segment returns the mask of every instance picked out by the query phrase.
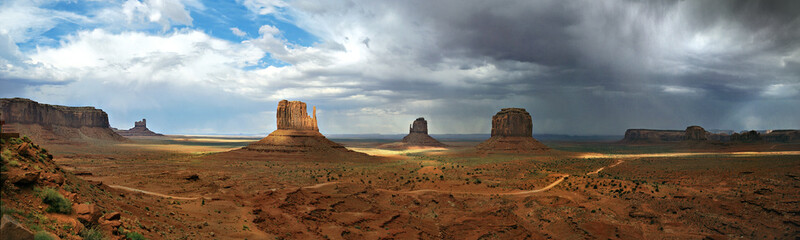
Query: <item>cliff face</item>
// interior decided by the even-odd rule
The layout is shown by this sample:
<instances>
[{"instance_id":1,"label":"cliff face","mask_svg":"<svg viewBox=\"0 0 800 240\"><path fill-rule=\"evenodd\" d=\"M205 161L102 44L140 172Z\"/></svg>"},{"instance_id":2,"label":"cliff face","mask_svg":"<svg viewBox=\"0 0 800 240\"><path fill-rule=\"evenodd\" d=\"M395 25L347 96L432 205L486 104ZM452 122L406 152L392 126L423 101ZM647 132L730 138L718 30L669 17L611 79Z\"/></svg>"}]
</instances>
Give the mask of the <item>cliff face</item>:
<instances>
[{"instance_id":1,"label":"cliff face","mask_svg":"<svg viewBox=\"0 0 800 240\"><path fill-rule=\"evenodd\" d=\"M621 142L632 143L646 143L669 142L678 142L684 140L685 136L685 131L677 130L664 130L642 129L627 129L624 138Z\"/></svg>"},{"instance_id":2,"label":"cliff face","mask_svg":"<svg viewBox=\"0 0 800 240\"><path fill-rule=\"evenodd\" d=\"M409 133L419 133L428 134L427 122L424 118L420 117L421 118L417 118L414 122L413 121L410 127Z\"/></svg>"},{"instance_id":3,"label":"cliff face","mask_svg":"<svg viewBox=\"0 0 800 240\"><path fill-rule=\"evenodd\" d=\"M532 118L526 110L521 108L504 108L492 117L492 125L491 138L476 146L476 149L480 152L520 153L535 153L549 150L549 148L532 137L532 128L533 130Z\"/></svg>"},{"instance_id":4,"label":"cliff face","mask_svg":"<svg viewBox=\"0 0 800 240\"><path fill-rule=\"evenodd\" d=\"M316 115L316 107L313 108L313 118L308 116L306 104L300 101L291 101L283 100L279 102L277 110L277 129L294 130L309 130L318 131Z\"/></svg>"},{"instance_id":5,"label":"cliff face","mask_svg":"<svg viewBox=\"0 0 800 240\"><path fill-rule=\"evenodd\" d=\"M707 141L709 133L705 131L705 129L699 126L690 126L686 128L685 133L684 140L695 141Z\"/></svg>"},{"instance_id":6,"label":"cliff face","mask_svg":"<svg viewBox=\"0 0 800 240\"><path fill-rule=\"evenodd\" d=\"M532 137L532 119L529 113L525 109L519 108L504 108L492 117L492 129L491 136L523 136Z\"/></svg>"},{"instance_id":7,"label":"cliff face","mask_svg":"<svg viewBox=\"0 0 800 240\"><path fill-rule=\"evenodd\" d=\"M15 98L9 99L0 99L0 108L5 121L8 123L54 125L70 127L94 127L109 128L108 116L104 111L91 107L71 107L43 104L27 99L21 98Z\"/></svg>"},{"instance_id":8,"label":"cliff face","mask_svg":"<svg viewBox=\"0 0 800 240\"><path fill-rule=\"evenodd\" d=\"M104 111L91 107L71 107L55 105L43 104L27 99L20 98L0 99L0 110L7 125L3 131L14 131L30 137L38 142L49 143L67 143L84 140L88 138L121 141L125 138L113 132L109 126L108 115Z\"/></svg>"}]
</instances>

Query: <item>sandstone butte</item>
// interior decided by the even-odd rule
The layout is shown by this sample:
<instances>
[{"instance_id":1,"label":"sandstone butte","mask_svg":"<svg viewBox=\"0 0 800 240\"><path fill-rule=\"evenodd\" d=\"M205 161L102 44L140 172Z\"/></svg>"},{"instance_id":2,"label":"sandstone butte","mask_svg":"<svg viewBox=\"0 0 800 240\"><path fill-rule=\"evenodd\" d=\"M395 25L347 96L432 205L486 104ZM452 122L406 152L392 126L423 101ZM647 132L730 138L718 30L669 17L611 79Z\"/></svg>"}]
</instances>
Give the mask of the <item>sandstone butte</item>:
<instances>
[{"instance_id":1,"label":"sandstone butte","mask_svg":"<svg viewBox=\"0 0 800 240\"><path fill-rule=\"evenodd\" d=\"M316 154L320 153L329 154L335 154L339 153L350 154L356 156L368 156L365 154L356 152L349 150L342 146L328 139L320 133L317 125L316 108L314 108L312 116L308 116L306 105L304 102L283 100L278 103L276 118L277 116L277 129L264 138L256 142L250 144L242 149L252 152L282 154Z\"/></svg>"},{"instance_id":2,"label":"sandstone butte","mask_svg":"<svg viewBox=\"0 0 800 240\"><path fill-rule=\"evenodd\" d=\"M136 121L133 128L132 128L128 130L119 130L115 129L114 131L123 136L164 136L161 134L159 134L152 131L147 128L146 123L146 119L142 119L142 121Z\"/></svg>"},{"instance_id":3,"label":"sandstone butte","mask_svg":"<svg viewBox=\"0 0 800 240\"><path fill-rule=\"evenodd\" d=\"M477 145L476 149L480 152L519 153L536 153L548 151L550 148L536 140L532 136L533 125L531 116L524 108L504 108L492 117L492 123L491 138Z\"/></svg>"},{"instance_id":4,"label":"sandstone butte","mask_svg":"<svg viewBox=\"0 0 800 240\"><path fill-rule=\"evenodd\" d=\"M440 142L432 137L428 135L428 131L427 122L424 118L420 117L415 120L410 126L409 130L409 134L403 138L401 142L409 146L415 146L438 147L444 147L448 146Z\"/></svg>"},{"instance_id":5,"label":"sandstone butte","mask_svg":"<svg viewBox=\"0 0 800 240\"><path fill-rule=\"evenodd\" d=\"M119 141L124 141L125 138L114 132L110 127L107 113L102 110L91 107L72 107L44 104L24 98L1 98L0 103L0 111L5 122L4 131L9 132L16 132L29 137L38 142L45 143L68 143L93 139Z\"/></svg>"}]
</instances>

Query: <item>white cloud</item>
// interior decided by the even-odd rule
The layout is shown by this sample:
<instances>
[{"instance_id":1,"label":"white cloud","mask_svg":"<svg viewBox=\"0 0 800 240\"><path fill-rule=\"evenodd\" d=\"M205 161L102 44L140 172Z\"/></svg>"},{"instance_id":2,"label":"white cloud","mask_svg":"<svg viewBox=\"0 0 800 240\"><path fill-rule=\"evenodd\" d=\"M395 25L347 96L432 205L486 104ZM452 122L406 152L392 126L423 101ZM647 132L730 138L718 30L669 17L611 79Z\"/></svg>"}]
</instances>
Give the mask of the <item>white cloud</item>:
<instances>
[{"instance_id":1,"label":"white cloud","mask_svg":"<svg viewBox=\"0 0 800 240\"><path fill-rule=\"evenodd\" d=\"M280 0L237 0L251 11L257 14L261 15L265 15L274 13L279 12L279 9L288 6L284 1Z\"/></svg>"},{"instance_id":2,"label":"white cloud","mask_svg":"<svg viewBox=\"0 0 800 240\"><path fill-rule=\"evenodd\" d=\"M182 1L178 0L145 0L144 2L137 0L127 0L122 6L122 13L125 15L128 22L136 22L147 21L160 24L165 31L172 25L177 25L175 24L191 26L193 20L189 12ZM192 1L190 4L196 8L203 8L202 4L196 1Z\"/></svg>"},{"instance_id":3,"label":"white cloud","mask_svg":"<svg viewBox=\"0 0 800 240\"><path fill-rule=\"evenodd\" d=\"M232 27L234 28L230 28L230 29L234 35L241 37L243 37L247 36L247 33L239 29L240 28Z\"/></svg>"},{"instance_id":4,"label":"white cloud","mask_svg":"<svg viewBox=\"0 0 800 240\"><path fill-rule=\"evenodd\" d=\"M800 84L787 84L781 83L779 84L772 84L764 88L760 95L765 97L776 98L787 98L797 96L800 92Z\"/></svg>"}]
</instances>

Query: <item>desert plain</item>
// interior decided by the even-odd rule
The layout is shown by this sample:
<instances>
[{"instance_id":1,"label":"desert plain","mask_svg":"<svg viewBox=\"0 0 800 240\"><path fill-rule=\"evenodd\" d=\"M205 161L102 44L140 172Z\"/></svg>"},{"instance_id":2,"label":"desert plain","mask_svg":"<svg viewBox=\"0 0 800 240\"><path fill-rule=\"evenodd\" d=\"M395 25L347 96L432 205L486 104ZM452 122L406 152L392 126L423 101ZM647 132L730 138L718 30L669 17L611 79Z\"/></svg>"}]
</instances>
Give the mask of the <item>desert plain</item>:
<instances>
[{"instance_id":1,"label":"desert plain","mask_svg":"<svg viewBox=\"0 0 800 240\"><path fill-rule=\"evenodd\" d=\"M376 156L367 160L307 161L302 158L229 158L220 153L240 148L260 138L205 136L173 136L129 137L129 142L47 146L57 164L90 184L86 199L104 195L107 200L95 202L101 208L122 213L122 225L151 239L421 239L705 239L792 239L800 235L800 153L798 144L756 144L718 148L663 144L624 144L613 142L544 142L553 150L535 154L482 154L472 150L478 141L443 142L450 147L391 150L375 148L387 140L360 140L333 139L352 150ZM23 201L16 206L4 198L4 207L28 208ZM38 223L59 228L60 222Z\"/></svg>"}]
</instances>

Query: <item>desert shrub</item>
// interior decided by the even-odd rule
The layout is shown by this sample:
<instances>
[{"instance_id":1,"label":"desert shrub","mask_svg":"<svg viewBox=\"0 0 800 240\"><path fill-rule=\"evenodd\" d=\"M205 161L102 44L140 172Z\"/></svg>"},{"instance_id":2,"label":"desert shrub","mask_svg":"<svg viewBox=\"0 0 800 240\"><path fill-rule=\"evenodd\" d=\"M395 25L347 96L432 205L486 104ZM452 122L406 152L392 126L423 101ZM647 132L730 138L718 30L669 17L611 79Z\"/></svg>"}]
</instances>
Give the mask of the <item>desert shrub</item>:
<instances>
[{"instance_id":1,"label":"desert shrub","mask_svg":"<svg viewBox=\"0 0 800 240\"><path fill-rule=\"evenodd\" d=\"M34 236L34 240L54 240L54 239L51 235L44 231L38 231Z\"/></svg>"},{"instance_id":2,"label":"desert shrub","mask_svg":"<svg viewBox=\"0 0 800 240\"><path fill-rule=\"evenodd\" d=\"M81 231L80 236L85 240L104 240L106 239L102 232L96 228L94 227L92 228L87 228Z\"/></svg>"},{"instance_id":3,"label":"desert shrub","mask_svg":"<svg viewBox=\"0 0 800 240\"><path fill-rule=\"evenodd\" d=\"M126 239L133 240L145 240L148 238L146 238L141 234L137 232L129 232L125 235L126 237Z\"/></svg>"},{"instance_id":4,"label":"desert shrub","mask_svg":"<svg viewBox=\"0 0 800 240\"><path fill-rule=\"evenodd\" d=\"M43 202L50 206L45 211L51 212L67 214L71 213L72 209L71 208L72 203L57 191L51 188L46 188L41 191L41 197Z\"/></svg>"}]
</instances>

